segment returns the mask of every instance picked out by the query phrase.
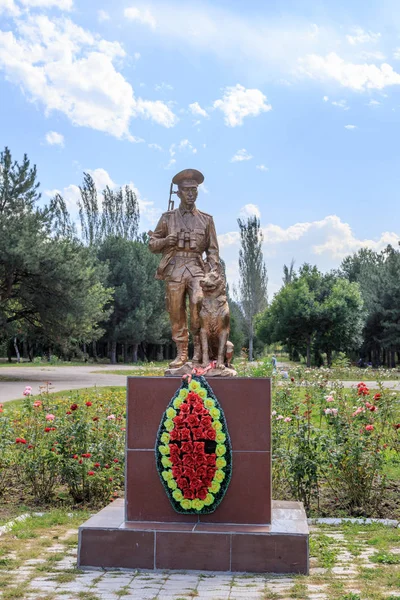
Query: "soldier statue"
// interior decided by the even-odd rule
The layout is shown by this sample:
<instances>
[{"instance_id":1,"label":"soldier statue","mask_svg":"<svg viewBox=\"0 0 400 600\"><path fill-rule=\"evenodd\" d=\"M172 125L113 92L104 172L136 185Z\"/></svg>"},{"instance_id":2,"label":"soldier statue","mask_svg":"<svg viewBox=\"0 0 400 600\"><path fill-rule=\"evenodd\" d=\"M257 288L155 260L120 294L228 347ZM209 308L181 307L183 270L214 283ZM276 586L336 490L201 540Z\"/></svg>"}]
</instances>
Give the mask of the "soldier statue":
<instances>
[{"instance_id":1,"label":"soldier statue","mask_svg":"<svg viewBox=\"0 0 400 600\"><path fill-rule=\"evenodd\" d=\"M196 204L198 193L198 187L204 180L203 174L196 169L185 169L172 178L171 193L176 193L180 200L179 207L162 214L154 232L150 232L149 248L154 253L162 253L162 257L155 277L166 281L166 300L172 328L172 337L177 347L177 355L169 368L180 368L188 362L188 337L187 302L188 298L190 317L190 327L194 344L194 351L192 362L196 364L202 362L202 355L200 335L200 312L204 290L200 284L206 273L220 269L218 241L212 216L197 209ZM172 192L172 184L179 186L177 192Z\"/></svg>"}]
</instances>

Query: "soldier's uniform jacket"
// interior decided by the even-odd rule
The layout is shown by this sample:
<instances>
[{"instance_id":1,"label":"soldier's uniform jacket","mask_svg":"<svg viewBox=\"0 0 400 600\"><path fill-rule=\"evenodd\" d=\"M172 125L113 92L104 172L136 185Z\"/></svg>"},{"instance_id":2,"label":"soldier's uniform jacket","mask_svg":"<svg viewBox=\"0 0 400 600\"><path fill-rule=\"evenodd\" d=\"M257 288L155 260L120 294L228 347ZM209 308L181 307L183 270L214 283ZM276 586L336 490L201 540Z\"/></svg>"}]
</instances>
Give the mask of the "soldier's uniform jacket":
<instances>
[{"instance_id":1,"label":"soldier's uniform jacket","mask_svg":"<svg viewBox=\"0 0 400 600\"><path fill-rule=\"evenodd\" d=\"M181 207L174 210L163 213L156 227L155 231L150 233L149 249L154 253L163 253L155 278L170 281L180 282L185 272L189 271L192 277L201 277L204 273L204 265L203 254L205 253L207 262L212 269L219 264L219 248L214 224L212 216L199 210L195 207L192 211L187 211ZM172 233L178 234L178 244L172 247L165 245L165 238Z\"/></svg>"}]
</instances>

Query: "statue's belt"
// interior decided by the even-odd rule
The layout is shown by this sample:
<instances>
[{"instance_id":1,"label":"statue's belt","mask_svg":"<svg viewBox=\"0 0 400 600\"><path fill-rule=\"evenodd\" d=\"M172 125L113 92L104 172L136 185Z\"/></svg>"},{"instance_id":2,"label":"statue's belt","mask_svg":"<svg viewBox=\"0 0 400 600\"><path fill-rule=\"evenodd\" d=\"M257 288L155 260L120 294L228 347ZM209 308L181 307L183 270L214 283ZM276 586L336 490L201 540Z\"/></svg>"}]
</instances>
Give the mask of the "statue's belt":
<instances>
[{"instance_id":1,"label":"statue's belt","mask_svg":"<svg viewBox=\"0 0 400 600\"><path fill-rule=\"evenodd\" d=\"M201 253L199 252L195 252L185 251L179 252L179 251L173 254L174 257L185 257L196 258L201 256Z\"/></svg>"}]
</instances>

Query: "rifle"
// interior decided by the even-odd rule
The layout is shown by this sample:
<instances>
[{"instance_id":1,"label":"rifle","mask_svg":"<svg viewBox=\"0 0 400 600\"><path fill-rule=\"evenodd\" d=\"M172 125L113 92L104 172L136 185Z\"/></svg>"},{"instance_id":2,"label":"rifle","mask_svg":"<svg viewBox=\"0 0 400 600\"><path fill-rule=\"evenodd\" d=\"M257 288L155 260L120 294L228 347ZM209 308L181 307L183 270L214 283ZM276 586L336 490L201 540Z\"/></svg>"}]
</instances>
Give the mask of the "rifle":
<instances>
[{"instance_id":1,"label":"rifle","mask_svg":"<svg viewBox=\"0 0 400 600\"><path fill-rule=\"evenodd\" d=\"M172 198L172 194L177 194L178 192L173 190L173 184L171 181L170 189L168 205L168 211L170 211L174 210L174 201Z\"/></svg>"}]
</instances>

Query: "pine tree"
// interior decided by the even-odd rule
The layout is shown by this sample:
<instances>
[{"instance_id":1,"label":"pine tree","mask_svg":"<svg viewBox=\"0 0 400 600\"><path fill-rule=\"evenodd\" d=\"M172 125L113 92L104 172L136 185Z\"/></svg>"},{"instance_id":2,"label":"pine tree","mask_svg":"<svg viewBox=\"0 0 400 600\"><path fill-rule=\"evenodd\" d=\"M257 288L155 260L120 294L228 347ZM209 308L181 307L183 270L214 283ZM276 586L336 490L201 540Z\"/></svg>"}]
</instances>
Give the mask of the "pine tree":
<instances>
[{"instance_id":1,"label":"pine tree","mask_svg":"<svg viewBox=\"0 0 400 600\"><path fill-rule=\"evenodd\" d=\"M254 330L254 322L255 316L265 308L267 304L267 272L263 257L262 248L263 237L260 227L260 222L256 215L247 219L247 222L238 218L238 224L240 229L241 243L241 248L239 252L239 273L240 277L239 288L240 300L245 317L249 338L249 361L253 360Z\"/></svg>"}]
</instances>

